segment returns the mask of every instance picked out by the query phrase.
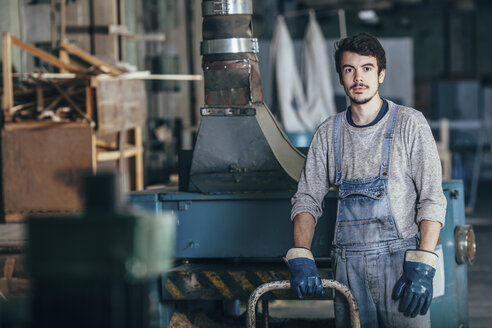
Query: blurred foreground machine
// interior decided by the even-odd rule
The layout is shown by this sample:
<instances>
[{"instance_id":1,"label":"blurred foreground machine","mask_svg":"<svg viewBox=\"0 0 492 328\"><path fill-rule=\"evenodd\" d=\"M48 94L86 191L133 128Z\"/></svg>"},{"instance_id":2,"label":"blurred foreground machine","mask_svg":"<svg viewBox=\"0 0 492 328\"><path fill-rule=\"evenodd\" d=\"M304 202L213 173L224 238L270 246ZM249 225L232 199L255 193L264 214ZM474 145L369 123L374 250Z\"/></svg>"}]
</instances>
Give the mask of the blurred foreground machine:
<instances>
[{"instance_id":1,"label":"blurred foreground machine","mask_svg":"<svg viewBox=\"0 0 492 328\"><path fill-rule=\"evenodd\" d=\"M170 258L173 252L175 219L171 213L160 213L160 215L136 215L117 206L118 200L113 175L89 177L86 190L86 211L82 216L62 217L33 217L28 220L28 264L31 282L30 321L25 327L112 327L143 328L158 327L159 316L159 301L155 287L157 278L170 268ZM17 327L22 325L11 325Z\"/></svg>"},{"instance_id":2,"label":"blurred foreground machine","mask_svg":"<svg viewBox=\"0 0 492 328\"><path fill-rule=\"evenodd\" d=\"M203 37L202 50L205 81L205 105L201 110L202 120L193 154L181 154L180 191L167 189L131 193L130 201L156 213L173 210L178 219L175 253L175 266L161 282L160 288L164 319L168 321L175 310L186 311L202 301L222 301L226 305L238 304L237 300L246 301L255 288L266 281L290 279L290 274L281 259L292 244L292 225L290 221L290 199L294 193L305 158L289 141L263 101L257 55L258 49L257 40L252 37L251 20L252 0L203 1ZM473 232L467 227L458 227L464 223L463 190L461 182L447 182L443 186L448 203L446 223L441 235L440 246L444 254L445 284L444 295L436 298L432 306L433 326L440 327L468 326L467 279L466 262L473 257ZM332 278L330 251L336 214L336 195L331 191L325 199L323 216L318 223L312 246L322 278ZM264 299L293 298L289 291L265 294ZM333 299L333 292L328 292L324 299Z\"/></svg>"}]
</instances>

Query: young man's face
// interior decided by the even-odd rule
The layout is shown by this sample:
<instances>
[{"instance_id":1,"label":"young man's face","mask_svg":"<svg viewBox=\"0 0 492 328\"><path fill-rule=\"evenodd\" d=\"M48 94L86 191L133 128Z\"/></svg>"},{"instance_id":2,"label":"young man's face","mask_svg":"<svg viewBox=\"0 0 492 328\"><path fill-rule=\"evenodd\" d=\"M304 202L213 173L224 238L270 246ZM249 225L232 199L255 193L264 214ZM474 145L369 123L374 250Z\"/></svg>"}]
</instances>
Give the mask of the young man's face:
<instances>
[{"instance_id":1,"label":"young man's face","mask_svg":"<svg viewBox=\"0 0 492 328\"><path fill-rule=\"evenodd\" d=\"M384 81L385 73L384 68L378 75L378 70L377 59L372 56L366 56L357 54L357 53L344 51L342 55L341 64L341 76L340 83L344 88L347 95L354 104L366 104L378 94L379 84Z\"/></svg>"}]
</instances>

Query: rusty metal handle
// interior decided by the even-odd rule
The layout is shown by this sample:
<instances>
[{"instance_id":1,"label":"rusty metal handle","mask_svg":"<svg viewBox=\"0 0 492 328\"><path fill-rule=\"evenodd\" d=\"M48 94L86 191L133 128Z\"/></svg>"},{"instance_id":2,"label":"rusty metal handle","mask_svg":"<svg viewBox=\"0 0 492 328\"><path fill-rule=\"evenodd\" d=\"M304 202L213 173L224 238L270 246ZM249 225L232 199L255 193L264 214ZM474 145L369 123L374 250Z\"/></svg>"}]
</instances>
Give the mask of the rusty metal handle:
<instances>
[{"instance_id":1,"label":"rusty metal handle","mask_svg":"<svg viewBox=\"0 0 492 328\"><path fill-rule=\"evenodd\" d=\"M249 299L247 311L247 328L256 328L256 305L261 296L267 292L274 290L285 289L290 289L290 283L287 279L282 281L275 281L263 284L254 290ZM324 288L333 288L337 290L345 296L348 302L349 306L351 326L353 328L360 328L360 322L358 306L355 298L349 288L342 284L334 280L322 279L322 284Z\"/></svg>"}]
</instances>

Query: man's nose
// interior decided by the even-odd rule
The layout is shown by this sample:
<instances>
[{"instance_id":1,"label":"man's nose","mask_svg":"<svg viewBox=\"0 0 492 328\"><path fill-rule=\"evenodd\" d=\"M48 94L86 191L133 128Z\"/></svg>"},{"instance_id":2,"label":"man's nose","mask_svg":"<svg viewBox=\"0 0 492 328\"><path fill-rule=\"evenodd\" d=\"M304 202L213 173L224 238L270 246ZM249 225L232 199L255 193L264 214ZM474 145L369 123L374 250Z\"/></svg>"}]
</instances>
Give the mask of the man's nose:
<instances>
[{"instance_id":1,"label":"man's nose","mask_svg":"<svg viewBox=\"0 0 492 328\"><path fill-rule=\"evenodd\" d=\"M355 70L354 78L354 82L362 82L363 80L363 78L361 72L359 70Z\"/></svg>"}]
</instances>

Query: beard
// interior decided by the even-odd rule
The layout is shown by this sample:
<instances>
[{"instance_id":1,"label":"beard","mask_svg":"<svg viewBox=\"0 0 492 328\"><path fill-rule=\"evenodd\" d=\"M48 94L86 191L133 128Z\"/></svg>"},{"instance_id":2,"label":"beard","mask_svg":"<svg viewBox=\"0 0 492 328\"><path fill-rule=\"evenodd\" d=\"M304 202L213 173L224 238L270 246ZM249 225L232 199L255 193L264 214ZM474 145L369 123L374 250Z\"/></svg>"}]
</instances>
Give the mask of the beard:
<instances>
[{"instance_id":1,"label":"beard","mask_svg":"<svg viewBox=\"0 0 492 328\"><path fill-rule=\"evenodd\" d=\"M356 99L356 98L349 95L349 92L346 92L346 93L351 101L352 103L360 105L368 103L369 101L373 99L373 97L378 93L379 87L379 83L378 86L374 93L372 95L365 98L360 99ZM367 87L367 86L361 83L356 83L349 88L351 89L360 86Z\"/></svg>"},{"instance_id":2,"label":"beard","mask_svg":"<svg viewBox=\"0 0 492 328\"><path fill-rule=\"evenodd\" d=\"M352 103L360 105L368 103L374 96L377 93L375 93L371 96L366 98L360 99L360 100L353 97L349 97Z\"/></svg>"}]
</instances>

